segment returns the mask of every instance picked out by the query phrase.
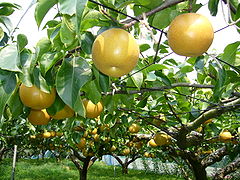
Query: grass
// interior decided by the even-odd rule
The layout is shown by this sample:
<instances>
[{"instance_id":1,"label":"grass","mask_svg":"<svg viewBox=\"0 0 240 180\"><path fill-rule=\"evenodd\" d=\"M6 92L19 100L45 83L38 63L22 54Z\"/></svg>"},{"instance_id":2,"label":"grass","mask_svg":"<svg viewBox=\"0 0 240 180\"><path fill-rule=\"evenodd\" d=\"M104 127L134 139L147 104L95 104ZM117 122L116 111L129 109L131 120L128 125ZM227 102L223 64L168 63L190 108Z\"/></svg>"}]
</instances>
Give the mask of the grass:
<instances>
[{"instance_id":1,"label":"grass","mask_svg":"<svg viewBox=\"0 0 240 180\"><path fill-rule=\"evenodd\" d=\"M77 170L72 162L68 160L64 160L60 162L56 162L54 159L40 160L21 159L17 162L16 166L15 175L15 180L57 180L55 179L62 180L75 180L79 179L79 175ZM97 161L89 170L88 175L88 180L112 180L110 179L117 180L180 180L181 178L168 175L162 175L144 171L139 170L135 170L129 169L129 174L123 176L121 172L121 167L115 165L115 171L113 166L109 166L102 162ZM11 176L12 164L12 160L6 159L2 162L0 162L0 180L9 180Z\"/></svg>"}]
</instances>

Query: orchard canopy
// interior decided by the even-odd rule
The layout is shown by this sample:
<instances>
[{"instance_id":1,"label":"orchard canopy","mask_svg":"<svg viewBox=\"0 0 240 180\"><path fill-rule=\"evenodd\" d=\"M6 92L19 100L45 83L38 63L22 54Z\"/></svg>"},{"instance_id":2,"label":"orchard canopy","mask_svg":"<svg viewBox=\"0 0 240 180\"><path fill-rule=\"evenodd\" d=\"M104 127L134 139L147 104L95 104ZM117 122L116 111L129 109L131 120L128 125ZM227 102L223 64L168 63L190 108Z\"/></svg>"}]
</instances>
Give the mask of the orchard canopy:
<instances>
[{"instance_id":1,"label":"orchard canopy","mask_svg":"<svg viewBox=\"0 0 240 180\"><path fill-rule=\"evenodd\" d=\"M39 0L34 3L35 12L34 17L39 30L46 29L46 37L38 41L34 48L28 48L28 39L32 38L30 34L18 34L18 26L12 25L9 17L21 8L18 4L6 2L0 3L0 116L0 138L2 147L7 142L6 136L32 135L48 130L55 130L63 133L68 145L74 149L82 150L83 156L99 156L111 152L110 147L118 154L142 154L146 151L152 151L146 140L155 139L157 146L154 153L161 157L180 157L188 163L196 177L200 178L206 175L205 168L229 154L232 161L231 167L239 168L240 98L240 40L238 35L235 42L226 45L222 54L209 49L215 39L215 34L234 26L239 33L240 23L240 5L238 0L210 0L204 4L195 0L97 0ZM221 17L227 19L226 27L215 29L205 15L197 12L203 8L207 8L213 17L218 14L221 6L227 9L228 13ZM133 137L141 139L146 148L141 150L128 144ZM109 130L99 136L92 132L98 126ZM94 140L95 145L88 143L87 136L82 129L91 131L91 136ZM55 12L53 19L46 19L49 12ZM198 155L206 151L210 151L211 159L206 155ZM131 147L129 153L123 153L127 146ZM88 148L91 152L86 153L85 144L90 144ZM12 142L20 145L24 140ZM228 37L222 37L220 41L224 42ZM224 174L230 173L227 169Z\"/></svg>"}]
</instances>

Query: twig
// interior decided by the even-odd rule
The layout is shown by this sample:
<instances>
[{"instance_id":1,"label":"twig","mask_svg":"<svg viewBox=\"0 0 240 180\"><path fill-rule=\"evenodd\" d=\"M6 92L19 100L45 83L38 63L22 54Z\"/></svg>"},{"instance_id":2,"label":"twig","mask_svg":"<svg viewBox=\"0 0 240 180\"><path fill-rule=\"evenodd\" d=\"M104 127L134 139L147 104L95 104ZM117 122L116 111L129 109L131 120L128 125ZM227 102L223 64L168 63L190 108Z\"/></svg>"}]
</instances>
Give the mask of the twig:
<instances>
[{"instance_id":1,"label":"twig","mask_svg":"<svg viewBox=\"0 0 240 180\"><path fill-rule=\"evenodd\" d=\"M36 0L32 0L32 1L24 13L21 17L16 26L13 30L11 34L10 33L10 37L12 37L16 30L17 28L18 30L18 27L21 22L23 18L29 10L36 2Z\"/></svg>"},{"instance_id":2,"label":"twig","mask_svg":"<svg viewBox=\"0 0 240 180\"><path fill-rule=\"evenodd\" d=\"M118 13L127 17L128 17L133 20L137 22L140 22L140 20L127 14L122 12L110 7L103 4L97 2L93 0L89 0L89 1L98 5L106 8L110 10ZM153 26L149 25L150 27L161 32L162 30ZM130 27L125 27L123 28L127 29L132 26L128 26ZM165 33L164 31L163 33Z\"/></svg>"},{"instance_id":3,"label":"twig","mask_svg":"<svg viewBox=\"0 0 240 180\"><path fill-rule=\"evenodd\" d=\"M195 129L201 125L203 123L209 119L214 118L219 116L225 112L230 111L228 110L232 111L239 107L240 105L240 98L237 99L232 101L224 104L225 105L219 105L219 106L214 108L208 109L192 122L187 125L187 128L189 132Z\"/></svg>"},{"instance_id":4,"label":"twig","mask_svg":"<svg viewBox=\"0 0 240 180\"><path fill-rule=\"evenodd\" d=\"M182 127L185 125L183 125L181 120L177 115L175 112L174 108L170 105L169 101L168 103L169 100L166 94L164 94L164 96L167 101L168 106L171 111L173 115L181 125Z\"/></svg>"},{"instance_id":5,"label":"twig","mask_svg":"<svg viewBox=\"0 0 240 180\"><path fill-rule=\"evenodd\" d=\"M155 55L153 61L153 63L156 63L157 58L157 54L158 54L160 47L159 49L162 38L163 32L161 32L160 35L157 45L157 47Z\"/></svg>"},{"instance_id":6,"label":"twig","mask_svg":"<svg viewBox=\"0 0 240 180\"><path fill-rule=\"evenodd\" d=\"M114 22L118 24L120 23L114 18L109 15L108 14L104 9L100 9L100 11Z\"/></svg>"},{"instance_id":7,"label":"twig","mask_svg":"<svg viewBox=\"0 0 240 180\"><path fill-rule=\"evenodd\" d=\"M136 71L131 74L128 75L124 78L119 81L120 82L125 81L123 80L127 79L137 73L140 72L145 69L154 64L156 63L154 62L151 63L140 69ZM162 57L159 59L157 60L161 60L171 55L173 52L172 52L170 53L169 53L163 57Z\"/></svg>"},{"instance_id":8,"label":"twig","mask_svg":"<svg viewBox=\"0 0 240 180\"><path fill-rule=\"evenodd\" d=\"M150 11L145 13L146 17L147 17L156 13L171 6L175 5L184 1L187 1L185 0L168 0L166 1L158 7ZM133 26L136 22L139 22L139 20L143 19L143 15L141 15L136 17L133 19L132 17L130 20L126 20L121 23L125 24L125 27L129 27ZM152 27L151 25L150 27Z\"/></svg>"},{"instance_id":9,"label":"twig","mask_svg":"<svg viewBox=\"0 0 240 180\"><path fill-rule=\"evenodd\" d=\"M234 66L227 62L219 58L209 54L206 52L206 54L214 59L215 59L227 65L238 72L239 73L240 73L240 69L235 66Z\"/></svg>"}]
</instances>

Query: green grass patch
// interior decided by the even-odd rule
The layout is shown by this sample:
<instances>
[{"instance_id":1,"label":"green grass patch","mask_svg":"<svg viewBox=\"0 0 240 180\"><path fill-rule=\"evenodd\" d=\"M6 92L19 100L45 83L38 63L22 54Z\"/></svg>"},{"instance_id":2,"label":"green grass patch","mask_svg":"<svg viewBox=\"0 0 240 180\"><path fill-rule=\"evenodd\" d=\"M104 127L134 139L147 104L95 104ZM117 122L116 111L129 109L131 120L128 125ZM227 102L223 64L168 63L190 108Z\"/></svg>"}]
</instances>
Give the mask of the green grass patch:
<instances>
[{"instance_id":1,"label":"green grass patch","mask_svg":"<svg viewBox=\"0 0 240 180\"><path fill-rule=\"evenodd\" d=\"M68 160L64 160L60 162L56 162L54 159L38 160L21 159L17 162L16 166L15 175L15 180L57 180L55 179L62 180L75 180L79 179L79 174L72 162ZM88 175L88 180L106 180L110 179L119 180L180 180L181 178L168 175L162 175L144 171L142 170L135 170L129 169L129 174L125 175L121 174L121 167L117 166L109 166L102 162L97 161L89 170ZM0 163L0 180L9 180L11 176L12 166L12 160L6 159Z\"/></svg>"}]
</instances>

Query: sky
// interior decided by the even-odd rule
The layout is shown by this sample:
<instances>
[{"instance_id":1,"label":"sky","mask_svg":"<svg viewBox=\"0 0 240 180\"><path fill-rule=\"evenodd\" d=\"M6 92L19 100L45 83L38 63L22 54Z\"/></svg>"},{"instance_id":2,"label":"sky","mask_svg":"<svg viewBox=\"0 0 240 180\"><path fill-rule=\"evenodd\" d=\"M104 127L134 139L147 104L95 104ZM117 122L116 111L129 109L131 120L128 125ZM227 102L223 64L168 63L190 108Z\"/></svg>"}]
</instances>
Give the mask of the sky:
<instances>
[{"instance_id":1,"label":"sky","mask_svg":"<svg viewBox=\"0 0 240 180\"><path fill-rule=\"evenodd\" d=\"M34 11L35 5L33 5L28 11L25 16L24 16L15 33L15 35L19 34L20 33L24 34L28 37L29 45L28 43L28 48L30 48L34 46L38 41L40 39L47 36L45 31L43 31L37 27L34 17ZM240 34L238 34L236 29L233 25L219 32L215 33L214 41L213 42L209 50L210 51L214 50L218 53L224 52L223 51L225 46L228 44L235 42L240 39ZM201 14L202 14L209 18L212 24L215 31L220 29L226 26L228 24L225 22L220 2L219 5L219 11L217 16L216 17L212 17L209 13L209 11L206 5L197 12ZM23 7L12 14L11 17L10 17L14 27L16 26L22 16L33 0L0 0L0 2L7 2L16 3ZM47 17L43 20L43 24L48 20L52 19L54 15L54 14L49 13L51 14L47 14ZM207 0L202 0L198 2L200 2L203 4L207 4ZM224 11L227 16L227 9L225 6Z\"/></svg>"}]
</instances>

